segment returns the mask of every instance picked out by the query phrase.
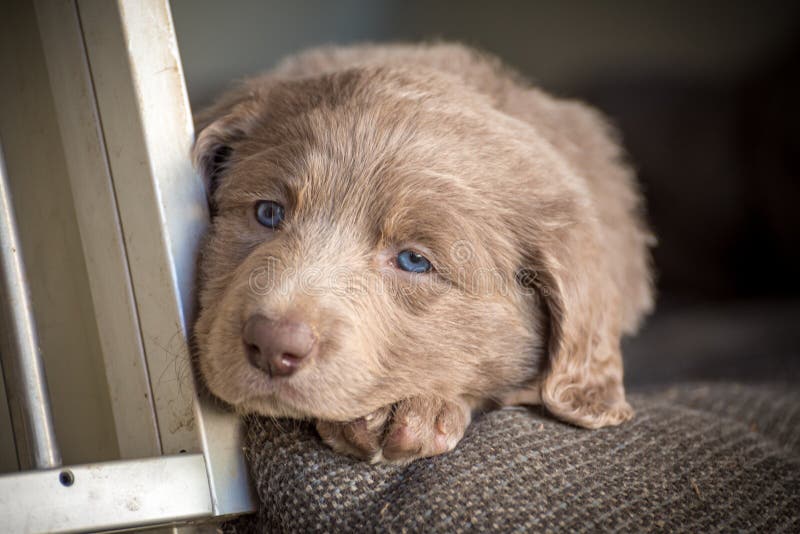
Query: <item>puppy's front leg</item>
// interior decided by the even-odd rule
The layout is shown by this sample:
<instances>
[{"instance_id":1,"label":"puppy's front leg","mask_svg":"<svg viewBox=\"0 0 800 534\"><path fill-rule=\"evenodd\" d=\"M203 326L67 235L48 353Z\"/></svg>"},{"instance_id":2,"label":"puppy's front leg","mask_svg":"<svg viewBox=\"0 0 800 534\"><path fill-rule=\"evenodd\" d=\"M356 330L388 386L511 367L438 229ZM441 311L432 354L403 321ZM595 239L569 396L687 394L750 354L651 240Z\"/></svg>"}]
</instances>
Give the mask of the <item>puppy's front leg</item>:
<instances>
[{"instance_id":1,"label":"puppy's front leg","mask_svg":"<svg viewBox=\"0 0 800 534\"><path fill-rule=\"evenodd\" d=\"M438 455L451 451L458 444L471 420L471 409L465 402L445 400L437 397L414 397L380 409L354 421L342 423L319 421L316 426L322 440L336 451L377 463L382 462L405 464L419 458Z\"/></svg>"}]
</instances>

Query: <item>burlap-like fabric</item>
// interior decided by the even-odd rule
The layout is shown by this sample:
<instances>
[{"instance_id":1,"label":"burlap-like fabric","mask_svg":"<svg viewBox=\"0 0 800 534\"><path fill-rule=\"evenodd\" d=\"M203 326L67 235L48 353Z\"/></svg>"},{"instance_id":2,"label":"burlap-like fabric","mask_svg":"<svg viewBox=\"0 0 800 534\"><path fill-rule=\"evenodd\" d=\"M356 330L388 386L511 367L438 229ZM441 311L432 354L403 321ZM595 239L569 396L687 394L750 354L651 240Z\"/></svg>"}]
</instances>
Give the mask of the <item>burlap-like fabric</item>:
<instances>
[{"instance_id":1,"label":"burlap-like fabric","mask_svg":"<svg viewBox=\"0 0 800 534\"><path fill-rule=\"evenodd\" d=\"M474 421L460 445L451 454L415 462L408 467L374 466L334 454L322 444L311 427L291 421L249 420L248 456L260 504L259 514L225 525L228 532L388 531L395 532L528 531L705 531L800 532L800 394L782 386L686 385L629 396L638 413L634 421L619 427L590 431L563 424L535 410L516 409L491 412Z\"/></svg>"}]
</instances>

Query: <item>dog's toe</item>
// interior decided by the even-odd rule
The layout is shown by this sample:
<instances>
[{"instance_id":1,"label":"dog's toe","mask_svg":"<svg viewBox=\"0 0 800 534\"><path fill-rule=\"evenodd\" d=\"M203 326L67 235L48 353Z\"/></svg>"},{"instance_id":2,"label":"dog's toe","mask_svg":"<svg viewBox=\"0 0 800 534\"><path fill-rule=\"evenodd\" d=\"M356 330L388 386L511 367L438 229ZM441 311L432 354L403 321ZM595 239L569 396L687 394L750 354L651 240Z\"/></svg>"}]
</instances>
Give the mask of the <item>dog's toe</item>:
<instances>
[{"instance_id":1,"label":"dog's toe","mask_svg":"<svg viewBox=\"0 0 800 534\"><path fill-rule=\"evenodd\" d=\"M395 408L395 413L383 442L380 459L394 463L406 463L419 458L437 455L452 451L461 439L470 421L470 409L465 404L430 398L415 398L398 403Z\"/></svg>"},{"instance_id":2,"label":"dog's toe","mask_svg":"<svg viewBox=\"0 0 800 534\"><path fill-rule=\"evenodd\" d=\"M380 450L383 436L391 415L391 407L384 407L364 417L348 422L336 422L318 421L316 425L317 431L324 442L337 452L363 459L372 459Z\"/></svg>"},{"instance_id":3,"label":"dog's toe","mask_svg":"<svg viewBox=\"0 0 800 534\"><path fill-rule=\"evenodd\" d=\"M392 406L380 409L364 417L348 422L333 422L319 421L316 425L318 432L325 443L337 452L378 463L382 462L404 464L420 458L438 455L453 450L460 440L470 422L471 412L466 403L446 401L441 399L418 397L402 401Z\"/></svg>"}]
</instances>

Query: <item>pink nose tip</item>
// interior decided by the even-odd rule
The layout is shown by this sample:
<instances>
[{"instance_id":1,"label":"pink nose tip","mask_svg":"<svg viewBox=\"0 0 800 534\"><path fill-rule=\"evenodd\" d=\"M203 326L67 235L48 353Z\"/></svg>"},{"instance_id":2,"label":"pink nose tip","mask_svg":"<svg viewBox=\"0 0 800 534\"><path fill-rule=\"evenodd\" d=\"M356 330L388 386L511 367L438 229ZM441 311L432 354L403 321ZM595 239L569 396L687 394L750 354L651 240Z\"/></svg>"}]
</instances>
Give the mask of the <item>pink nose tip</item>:
<instances>
[{"instance_id":1,"label":"pink nose tip","mask_svg":"<svg viewBox=\"0 0 800 534\"><path fill-rule=\"evenodd\" d=\"M260 315L254 315L248 319L243 330L243 338L251 364L272 376L288 376L294 373L314 351L316 347L316 337L309 325L303 322L290 321L286 320L274 321Z\"/></svg>"}]
</instances>

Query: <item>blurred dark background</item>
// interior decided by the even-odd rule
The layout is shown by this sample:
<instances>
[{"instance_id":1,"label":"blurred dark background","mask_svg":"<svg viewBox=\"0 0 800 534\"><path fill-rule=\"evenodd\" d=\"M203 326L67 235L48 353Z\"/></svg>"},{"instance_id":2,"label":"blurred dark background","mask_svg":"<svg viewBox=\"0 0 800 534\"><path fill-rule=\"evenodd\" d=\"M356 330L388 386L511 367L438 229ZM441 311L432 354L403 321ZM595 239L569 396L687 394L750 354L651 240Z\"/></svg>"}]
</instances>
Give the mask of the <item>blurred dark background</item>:
<instances>
[{"instance_id":1,"label":"blurred dark background","mask_svg":"<svg viewBox=\"0 0 800 534\"><path fill-rule=\"evenodd\" d=\"M287 54L318 44L380 41L457 40L495 53L543 88L563 96L585 100L605 112L621 132L630 160L637 170L647 200L649 219L660 241L655 253L659 307L640 335L626 343L626 381L637 387L681 379L794 380L800 377L800 251L800 2L776 0L748 1L667 1L663 0L448 2L347 0L331 2L172 0L172 9L192 107L196 110L207 104L235 79L267 69Z\"/></svg>"}]
</instances>

